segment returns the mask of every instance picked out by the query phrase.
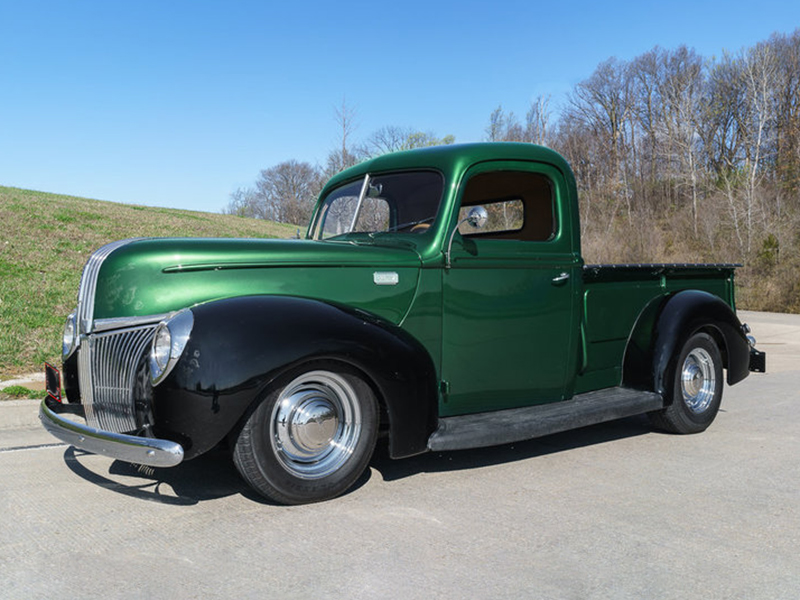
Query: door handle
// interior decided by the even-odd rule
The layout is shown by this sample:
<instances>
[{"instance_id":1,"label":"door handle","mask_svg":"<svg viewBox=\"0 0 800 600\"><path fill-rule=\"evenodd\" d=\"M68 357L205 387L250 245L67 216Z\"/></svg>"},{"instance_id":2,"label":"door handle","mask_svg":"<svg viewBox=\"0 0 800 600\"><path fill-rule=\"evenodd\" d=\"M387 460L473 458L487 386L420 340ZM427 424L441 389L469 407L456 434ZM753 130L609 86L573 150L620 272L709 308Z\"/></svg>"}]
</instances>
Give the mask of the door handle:
<instances>
[{"instance_id":1,"label":"door handle","mask_svg":"<svg viewBox=\"0 0 800 600\"><path fill-rule=\"evenodd\" d=\"M552 283L555 285L560 285L564 283L570 278L570 274L566 272L562 272L557 276L552 279Z\"/></svg>"}]
</instances>

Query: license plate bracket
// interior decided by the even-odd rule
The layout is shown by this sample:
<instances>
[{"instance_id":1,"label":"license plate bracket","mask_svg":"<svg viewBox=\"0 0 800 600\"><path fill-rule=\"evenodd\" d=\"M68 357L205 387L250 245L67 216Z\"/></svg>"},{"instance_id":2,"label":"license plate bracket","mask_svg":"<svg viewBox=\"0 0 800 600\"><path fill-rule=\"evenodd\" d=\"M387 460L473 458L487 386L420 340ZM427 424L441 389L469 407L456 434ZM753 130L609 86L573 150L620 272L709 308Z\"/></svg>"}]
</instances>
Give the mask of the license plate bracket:
<instances>
[{"instance_id":1,"label":"license plate bracket","mask_svg":"<svg viewBox=\"0 0 800 600\"><path fill-rule=\"evenodd\" d=\"M45 363L46 389L48 396L54 400L60 403L62 402L61 381L60 371L55 367L49 363Z\"/></svg>"}]
</instances>

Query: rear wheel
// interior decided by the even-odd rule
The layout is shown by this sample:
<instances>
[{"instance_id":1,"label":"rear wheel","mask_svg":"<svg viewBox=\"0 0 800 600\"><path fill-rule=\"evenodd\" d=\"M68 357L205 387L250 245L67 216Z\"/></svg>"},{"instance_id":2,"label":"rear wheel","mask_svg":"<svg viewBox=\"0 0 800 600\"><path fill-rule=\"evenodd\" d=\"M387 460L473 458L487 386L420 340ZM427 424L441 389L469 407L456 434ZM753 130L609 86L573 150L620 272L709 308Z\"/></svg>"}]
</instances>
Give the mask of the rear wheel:
<instances>
[{"instance_id":1,"label":"rear wheel","mask_svg":"<svg viewBox=\"0 0 800 600\"><path fill-rule=\"evenodd\" d=\"M297 504L320 501L335 497L346 491L364 471L372 454L377 434L377 403L371 388L355 371L344 366L325 363L310 366L295 372L274 389L248 417L235 442L233 457L240 474L258 492L271 500L284 504Z\"/></svg>"},{"instance_id":2,"label":"rear wheel","mask_svg":"<svg viewBox=\"0 0 800 600\"><path fill-rule=\"evenodd\" d=\"M678 354L673 373L670 378L671 388L668 392L671 397L671 404L663 409L650 415L651 421L656 427L671 432L684 434L704 431L714 420L720 406L724 382L722 372L722 361L720 352L713 338L706 333L697 333L690 337L683 346Z\"/></svg>"}]
</instances>

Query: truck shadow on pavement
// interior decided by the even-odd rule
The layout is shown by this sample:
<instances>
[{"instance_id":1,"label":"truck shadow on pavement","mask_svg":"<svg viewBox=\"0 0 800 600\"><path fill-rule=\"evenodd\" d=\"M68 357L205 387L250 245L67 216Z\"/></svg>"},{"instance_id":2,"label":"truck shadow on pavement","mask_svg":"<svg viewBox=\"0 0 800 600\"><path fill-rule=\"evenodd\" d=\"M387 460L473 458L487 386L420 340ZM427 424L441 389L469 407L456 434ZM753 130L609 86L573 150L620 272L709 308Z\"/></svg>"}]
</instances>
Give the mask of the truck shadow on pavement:
<instances>
[{"instance_id":1,"label":"truck shadow on pavement","mask_svg":"<svg viewBox=\"0 0 800 600\"><path fill-rule=\"evenodd\" d=\"M104 489L137 499L165 504L189 506L238 494L258 503L274 504L252 491L240 477L226 449L219 448L172 468L158 468L140 467L121 461L114 461L107 467L107 459L93 455L70 446L64 452L64 464L77 476ZM507 445L456 451L428 453L400 460L389 459L387 442L379 442L368 469L345 495L351 494L369 481L372 469L378 471L386 483L421 473L458 471L519 461L646 434L652 431L646 418L639 416Z\"/></svg>"},{"instance_id":2,"label":"truck shadow on pavement","mask_svg":"<svg viewBox=\"0 0 800 600\"><path fill-rule=\"evenodd\" d=\"M70 447L64 453L65 464L71 471L83 479L105 489L138 499L173 505L193 505L203 501L218 499L236 494L241 494L260 501L260 497L253 495L247 485L239 476L227 453L223 450L214 450L202 456L173 468L156 468L142 467L121 461L113 461L107 469L107 474L102 473L108 459L97 459L103 461L101 468L85 459L95 455Z\"/></svg>"}]
</instances>

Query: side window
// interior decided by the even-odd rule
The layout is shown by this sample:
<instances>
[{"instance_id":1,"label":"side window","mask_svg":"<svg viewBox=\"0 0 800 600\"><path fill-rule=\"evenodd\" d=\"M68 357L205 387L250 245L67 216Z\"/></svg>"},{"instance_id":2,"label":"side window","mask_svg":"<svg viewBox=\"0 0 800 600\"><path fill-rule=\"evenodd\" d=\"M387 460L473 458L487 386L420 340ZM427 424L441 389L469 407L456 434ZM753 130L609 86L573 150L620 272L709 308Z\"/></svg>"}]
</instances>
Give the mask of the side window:
<instances>
[{"instance_id":1,"label":"side window","mask_svg":"<svg viewBox=\"0 0 800 600\"><path fill-rule=\"evenodd\" d=\"M523 229L525 213L523 200L517 198L512 199L488 201L461 207L459 214L459 221L465 219L470 209L476 206L482 206L487 210L488 220L485 226L480 230L481 234L508 232L518 232ZM458 231L463 235L472 235L477 233L472 227L463 222Z\"/></svg>"},{"instance_id":2,"label":"side window","mask_svg":"<svg viewBox=\"0 0 800 600\"><path fill-rule=\"evenodd\" d=\"M459 231L462 235L477 238L506 239L530 241L548 241L556 235L556 225L554 216L552 187L548 178L540 174L523 171L495 171L481 173L470 178L467 182L459 214L459 220L465 218L470 209L475 206L483 206L490 217L485 227L477 231L466 224L462 224Z\"/></svg>"}]
</instances>

